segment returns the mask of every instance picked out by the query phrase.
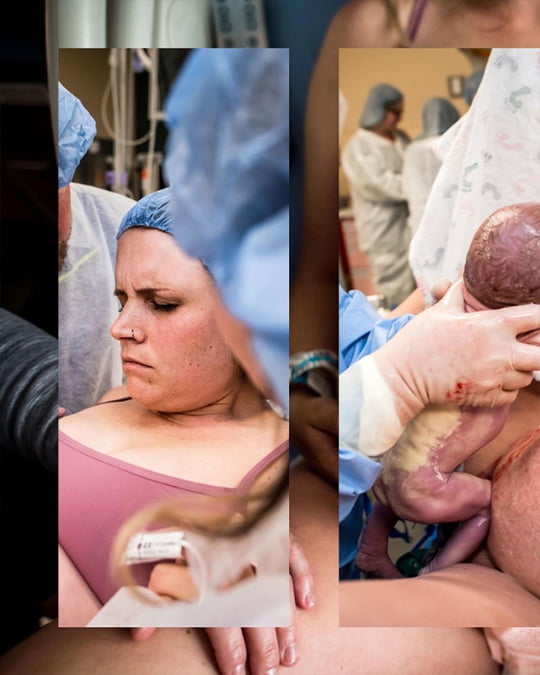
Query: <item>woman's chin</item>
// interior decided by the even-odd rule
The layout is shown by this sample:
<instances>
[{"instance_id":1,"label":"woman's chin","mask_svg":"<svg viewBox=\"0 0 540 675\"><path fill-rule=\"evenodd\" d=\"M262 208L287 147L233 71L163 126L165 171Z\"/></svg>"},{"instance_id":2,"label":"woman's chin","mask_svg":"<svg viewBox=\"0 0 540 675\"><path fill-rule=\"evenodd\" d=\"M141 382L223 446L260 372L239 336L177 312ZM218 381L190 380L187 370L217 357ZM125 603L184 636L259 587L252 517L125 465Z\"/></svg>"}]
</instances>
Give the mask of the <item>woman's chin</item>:
<instances>
[{"instance_id":1,"label":"woman's chin","mask_svg":"<svg viewBox=\"0 0 540 675\"><path fill-rule=\"evenodd\" d=\"M126 389L128 394L131 398L139 403L144 407L152 410L159 409L159 403L163 401L162 397L159 397L155 391L148 384L142 383L136 378L130 378L128 377L126 381Z\"/></svg>"},{"instance_id":2,"label":"woman's chin","mask_svg":"<svg viewBox=\"0 0 540 675\"><path fill-rule=\"evenodd\" d=\"M204 406L199 400L189 400L184 398L171 396L169 393L165 395L162 391L158 391L156 387L153 387L137 382L134 377L133 381L127 380L126 385L127 392L130 397L144 408L154 413L170 414L181 413L198 409Z\"/></svg>"}]
</instances>

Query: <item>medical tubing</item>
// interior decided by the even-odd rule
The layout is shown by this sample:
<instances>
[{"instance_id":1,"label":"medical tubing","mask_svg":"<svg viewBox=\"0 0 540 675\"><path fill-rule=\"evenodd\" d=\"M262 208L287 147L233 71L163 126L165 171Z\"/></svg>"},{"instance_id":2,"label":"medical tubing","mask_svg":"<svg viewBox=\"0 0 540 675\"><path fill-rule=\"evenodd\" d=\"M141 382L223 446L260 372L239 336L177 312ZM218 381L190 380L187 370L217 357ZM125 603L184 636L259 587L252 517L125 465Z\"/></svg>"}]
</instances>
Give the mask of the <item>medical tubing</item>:
<instances>
[{"instance_id":1,"label":"medical tubing","mask_svg":"<svg viewBox=\"0 0 540 675\"><path fill-rule=\"evenodd\" d=\"M122 126L123 129L122 138L129 138L129 114L127 94L127 74L128 70L127 61L127 50L122 50L120 62L120 71L119 94L121 106ZM124 142L122 144L122 166L121 181L120 185L122 194L127 195L127 184L129 172L127 148Z\"/></svg>"},{"instance_id":2,"label":"medical tubing","mask_svg":"<svg viewBox=\"0 0 540 675\"><path fill-rule=\"evenodd\" d=\"M126 91L126 98L128 115L127 120L127 133L129 138L133 139L135 135L135 111L136 107L135 98L135 83L133 63L134 59L132 51L127 55L126 62L126 80L127 84ZM128 196L132 197L133 193L129 188L129 178L133 169L134 155L133 145L126 143L125 145L127 158L126 169L128 179L126 185L129 192Z\"/></svg>"},{"instance_id":3,"label":"medical tubing","mask_svg":"<svg viewBox=\"0 0 540 675\"><path fill-rule=\"evenodd\" d=\"M148 194L154 190L152 181L157 127L157 117L159 92L157 75L158 73L158 50L152 49L150 53L151 57L152 65L150 72L149 119L150 117L150 135L147 152L146 173L146 178L143 182L143 195Z\"/></svg>"},{"instance_id":4,"label":"medical tubing","mask_svg":"<svg viewBox=\"0 0 540 675\"><path fill-rule=\"evenodd\" d=\"M58 344L56 339L37 327L4 309L0 309L0 324L2 328L2 338L0 342L0 408L2 412L0 426L0 443L2 448L10 450L29 460L38 460L48 471L55 472L57 468L58 372Z\"/></svg>"},{"instance_id":5,"label":"medical tubing","mask_svg":"<svg viewBox=\"0 0 540 675\"><path fill-rule=\"evenodd\" d=\"M136 48L135 52L145 70L150 71L153 65L150 56L146 54L145 50L142 48Z\"/></svg>"},{"instance_id":6,"label":"medical tubing","mask_svg":"<svg viewBox=\"0 0 540 675\"><path fill-rule=\"evenodd\" d=\"M122 131L119 116L119 106L117 92L117 73L119 53L119 49L113 48L110 53L109 59L111 90L111 98L113 114L113 128L121 137ZM118 175L121 169L120 161L120 151L117 136L113 137L113 179L112 190L117 192L117 187Z\"/></svg>"},{"instance_id":7,"label":"medical tubing","mask_svg":"<svg viewBox=\"0 0 540 675\"><path fill-rule=\"evenodd\" d=\"M208 578L207 569L203 557L194 544L187 539L185 539L182 547L188 551L196 565L192 565L192 560L187 559L192 570L194 579L199 591L199 595L196 601L196 604L201 604L205 598L208 586Z\"/></svg>"},{"instance_id":8,"label":"medical tubing","mask_svg":"<svg viewBox=\"0 0 540 675\"><path fill-rule=\"evenodd\" d=\"M119 94L122 125L122 138L127 138L129 135L129 130L127 88L126 80L127 76L127 50L122 50L120 60L119 77ZM127 180L129 169L128 163L127 148L123 141L121 145L122 153L121 157L122 161L122 170L120 176L120 188L122 194L127 194Z\"/></svg>"},{"instance_id":9,"label":"medical tubing","mask_svg":"<svg viewBox=\"0 0 540 675\"><path fill-rule=\"evenodd\" d=\"M112 191L129 196L129 192L123 179L127 175L128 169L126 155L126 145L125 141L127 132L127 91L125 83L127 71L127 53L125 49L112 49L109 59L114 131L118 133L113 136L114 158L113 180Z\"/></svg>"},{"instance_id":10,"label":"medical tubing","mask_svg":"<svg viewBox=\"0 0 540 675\"><path fill-rule=\"evenodd\" d=\"M112 127L108 116L107 105L109 98L111 98L111 79L109 77L101 98L100 108L101 114L101 120L106 131L112 139L116 137L115 132ZM137 139L133 140L123 139L124 143L129 146L135 146L146 142L150 136L151 132L150 129L147 133Z\"/></svg>"}]
</instances>

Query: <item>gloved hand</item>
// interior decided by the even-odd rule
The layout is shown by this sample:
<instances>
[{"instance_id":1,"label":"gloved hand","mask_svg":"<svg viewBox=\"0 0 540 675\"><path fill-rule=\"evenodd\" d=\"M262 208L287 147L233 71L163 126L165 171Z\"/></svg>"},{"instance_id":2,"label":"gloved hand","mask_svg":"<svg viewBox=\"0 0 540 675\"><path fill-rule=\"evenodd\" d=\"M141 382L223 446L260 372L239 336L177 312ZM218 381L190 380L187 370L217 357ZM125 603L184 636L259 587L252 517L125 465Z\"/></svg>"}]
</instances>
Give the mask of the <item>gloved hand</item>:
<instances>
[{"instance_id":1,"label":"gloved hand","mask_svg":"<svg viewBox=\"0 0 540 675\"><path fill-rule=\"evenodd\" d=\"M459 405L484 406L499 406L513 402L520 388L528 386L532 380L532 371L540 369L540 351L538 346L521 342L516 336L540 329L540 305L527 305L465 314L461 280L453 284L440 302L417 316L379 350L355 363L340 376L340 432L342 445L356 449L369 456L377 456L389 449L398 439L407 423L429 403L439 404L452 402Z\"/></svg>"}]
</instances>

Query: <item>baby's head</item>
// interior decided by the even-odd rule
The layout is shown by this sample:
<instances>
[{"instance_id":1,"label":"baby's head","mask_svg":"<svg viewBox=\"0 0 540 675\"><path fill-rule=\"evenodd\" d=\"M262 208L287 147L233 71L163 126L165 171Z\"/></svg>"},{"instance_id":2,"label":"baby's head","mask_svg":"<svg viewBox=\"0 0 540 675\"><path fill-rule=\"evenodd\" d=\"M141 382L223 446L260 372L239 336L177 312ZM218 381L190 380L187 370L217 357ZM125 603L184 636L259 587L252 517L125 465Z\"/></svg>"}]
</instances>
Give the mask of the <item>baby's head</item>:
<instances>
[{"instance_id":1,"label":"baby's head","mask_svg":"<svg viewBox=\"0 0 540 675\"><path fill-rule=\"evenodd\" d=\"M488 308L494 309L508 306L531 303L540 303L540 203L530 202L506 206L496 211L483 222L472 241L467 256L463 276L465 301L470 309L477 310Z\"/></svg>"},{"instance_id":2,"label":"baby's head","mask_svg":"<svg viewBox=\"0 0 540 675\"><path fill-rule=\"evenodd\" d=\"M464 283L464 298L467 309L474 311L489 308L497 309L507 306L540 302L540 203L529 202L503 207L492 214L482 223L472 242L467 255L463 277ZM515 577L526 588L540 597L540 565L537 551L540 534L537 477L540 466L540 427L537 428L515 444L498 462L492 478L492 517L487 545L490 555L499 568ZM527 337L528 343L538 339L536 333Z\"/></svg>"}]
</instances>

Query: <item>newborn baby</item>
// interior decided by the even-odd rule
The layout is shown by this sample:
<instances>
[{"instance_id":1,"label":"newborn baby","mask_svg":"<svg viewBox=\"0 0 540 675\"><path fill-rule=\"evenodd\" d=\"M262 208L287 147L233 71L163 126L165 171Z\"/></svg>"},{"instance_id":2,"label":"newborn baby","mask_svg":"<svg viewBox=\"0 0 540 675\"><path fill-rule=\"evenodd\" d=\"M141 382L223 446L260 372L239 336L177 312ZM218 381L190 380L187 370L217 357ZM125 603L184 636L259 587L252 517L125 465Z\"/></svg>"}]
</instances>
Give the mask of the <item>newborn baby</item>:
<instances>
[{"instance_id":1,"label":"newborn baby","mask_svg":"<svg viewBox=\"0 0 540 675\"><path fill-rule=\"evenodd\" d=\"M396 444L382 458L383 469L373 489L377 499L362 535L356 561L360 569L378 576L390 578L402 576L387 554L387 539L398 517L412 521L426 523L461 522L445 546L420 573L465 560L476 550L488 532L490 520L491 481L456 470L466 459L496 437L504 425L509 409L509 405L493 408L460 407L450 404L428 406L409 424ZM523 203L502 208L490 215L476 233L468 252L463 275L465 311L478 311L540 301L540 203ZM538 335L525 335L522 340L538 343Z\"/></svg>"}]
</instances>

